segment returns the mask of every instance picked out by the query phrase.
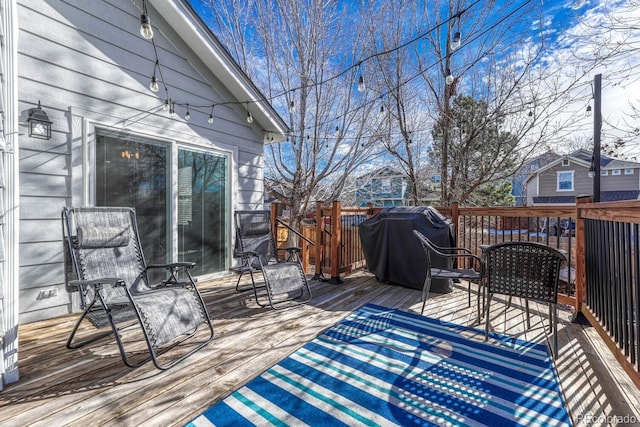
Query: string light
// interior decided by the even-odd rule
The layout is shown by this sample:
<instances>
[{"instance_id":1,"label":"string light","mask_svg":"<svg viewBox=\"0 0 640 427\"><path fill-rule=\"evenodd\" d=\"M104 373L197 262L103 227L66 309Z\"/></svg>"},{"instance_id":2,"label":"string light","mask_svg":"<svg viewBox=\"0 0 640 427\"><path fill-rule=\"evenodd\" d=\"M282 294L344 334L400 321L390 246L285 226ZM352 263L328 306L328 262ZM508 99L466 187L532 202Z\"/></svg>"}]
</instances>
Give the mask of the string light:
<instances>
[{"instance_id":1,"label":"string light","mask_svg":"<svg viewBox=\"0 0 640 427\"><path fill-rule=\"evenodd\" d=\"M159 87L158 82L156 76L156 71L158 67L158 60L156 60L154 67L153 76L152 74L150 85L149 87L152 92L156 93L159 91Z\"/></svg>"},{"instance_id":2,"label":"string light","mask_svg":"<svg viewBox=\"0 0 640 427\"><path fill-rule=\"evenodd\" d=\"M450 68L447 67L445 73L445 81L446 85L450 85L454 82L454 78L451 72Z\"/></svg>"},{"instance_id":3,"label":"string light","mask_svg":"<svg viewBox=\"0 0 640 427\"><path fill-rule=\"evenodd\" d=\"M208 119L208 123L211 124L212 124L214 120L213 113L214 105L211 106L211 111Z\"/></svg>"},{"instance_id":4,"label":"string light","mask_svg":"<svg viewBox=\"0 0 640 427\"><path fill-rule=\"evenodd\" d=\"M424 36L451 21L482 1L475 0L472 4L448 20L440 23L411 39L403 43L383 51L376 52L362 59L357 63L334 75L322 80L303 87L319 86L331 80L338 78L357 66L360 70L357 88L359 92L363 92L367 90L362 71L362 65L365 61L399 50L424 38ZM153 37L153 29L150 23L149 15L147 11L145 0L143 0L143 12L141 16L140 34L146 39L151 41L153 45L156 59L156 63L154 69L154 75L159 72L161 76L155 78L156 85L152 88L150 83L150 90L157 85L159 91L159 82L163 83L167 96L163 108L166 112L168 110L171 116L175 115L175 102L168 95L168 89L162 77L162 71L158 59L158 54ZM227 101L217 105L237 104L241 102L245 102L247 106L247 122L252 124L254 119L249 107L249 102L259 102L257 101ZM270 98L266 100L270 102L274 99L284 94L276 94ZM289 104L290 108L295 108L295 101L292 99ZM213 115L211 111L208 121L213 122ZM453 76L449 75L446 80L453 82ZM381 106L381 115L384 111L384 106ZM289 91L295 91L295 89Z\"/></svg>"},{"instance_id":5,"label":"string light","mask_svg":"<svg viewBox=\"0 0 640 427\"><path fill-rule=\"evenodd\" d=\"M189 109L189 105L187 102L186 107L187 110L186 111L185 117L184 117L186 121L189 121L191 117Z\"/></svg>"},{"instance_id":6,"label":"string light","mask_svg":"<svg viewBox=\"0 0 640 427\"><path fill-rule=\"evenodd\" d=\"M148 15L146 6L146 2L143 0L143 12L140 19L141 24L140 27L140 33L145 39L149 40L153 39L153 30L150 24L150 21Z\"/></svg>"},{"instance_id":7,"label":"string light","mask_svg":"<svg viewBox=\"0 0 640 427\"><path fill-rule=\"evenodd\" d=\"M247 123L253 123L254 119L252 115L250 109L249 111L248 101L247 103Z\"/></svg>"},{"instance_id":8,"label":"string light","mask_svg":"<svg viewBox=\"0 0 640 427\"><path fill-rule=\"evenodd\" d=\"M453 38L451 45L451 49L454 50L458 49L460 47L461 43L461 33L460 31L456 31Z\"/></svg>"},{"instance_id":9,"label":"string light","mask_svg":"<svg viewBox=\"0 0 640 427\"><path fill-rule=\"evenodd\" d=\"M358 84L357 88L359 92L363 92L366 90L366 86L364 82L364 79L362 75L359 76Z\"/></svg>"}]
</instances>

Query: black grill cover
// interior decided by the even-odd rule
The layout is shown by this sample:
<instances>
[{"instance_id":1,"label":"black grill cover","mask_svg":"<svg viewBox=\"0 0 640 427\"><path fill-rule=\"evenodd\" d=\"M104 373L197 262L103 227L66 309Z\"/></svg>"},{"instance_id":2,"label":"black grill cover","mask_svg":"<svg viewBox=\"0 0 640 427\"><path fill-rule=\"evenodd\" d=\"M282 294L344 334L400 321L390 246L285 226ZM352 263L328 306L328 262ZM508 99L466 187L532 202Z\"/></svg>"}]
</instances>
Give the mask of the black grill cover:
<instances>
[{"instance_id":1,"label":"black grill cover","mask_svg":"<svg viewBox=\"0 0 640 427\"><path fill-rule=\"evenodd\" d=\"M422 289L426 273L426 260L424 251L418 239L413 235L413 230L418 230L438 246L450 247L455 246L454 227L452 222L431 207L394 207L384 209L359 225L359 233L368 268L376 277L379 281L402 285L416 289ZM449 280L433 279L431 286L431 292L447 293L453 289ZM433 267L451 268L453 260L431 255Z\"/></svg>"}]
</instances>

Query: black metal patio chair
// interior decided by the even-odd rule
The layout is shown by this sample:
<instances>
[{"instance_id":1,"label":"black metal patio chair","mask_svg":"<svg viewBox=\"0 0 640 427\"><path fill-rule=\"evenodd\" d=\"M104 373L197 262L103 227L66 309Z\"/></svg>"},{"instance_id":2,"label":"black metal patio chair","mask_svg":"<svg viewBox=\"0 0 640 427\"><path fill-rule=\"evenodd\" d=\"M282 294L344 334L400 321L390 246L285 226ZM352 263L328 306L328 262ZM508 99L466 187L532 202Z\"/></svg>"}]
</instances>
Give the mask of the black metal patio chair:
<instances>
[{"instance_id":1,"label":"black metal patio chair","mask_svg":"<svg viewBox=\"0 0 640 427\"><path fill-rule=\"evenodd\" d=\"M67 288L71 291L78 291L83 312L77 321L67 341L68 349L77 349L108 335L114 334L123 362L130 367L137 367L151 359L158 369L168 369L203 347L212 340L214 334L208 312L189 270L196 264L188 262L181 262L164 265L147 265L141 247L134 209L119 207L91 207L75 208L71 207L62 209L63 238L65 246L66 276ZM149 352L147 357L134 362L126 352L122 333L136 325L141 329ZM108 331L80 338L76 336L80 325L86 318L99 328L110 327ZM202 326L208 329L205 337L192 338ZM164 278L155 283L151 282L152 271ZM166 352L184 343L184 349ZM158 358L164 354L162 363Z\"/></svg>"},{"instance_id":2,"label":"black metal patio chair","mask_svg":"<svg viewBox=\"0 0 640 427\"><path fill-rule=\"evenodd\" d=\"M426 274L421 298L422 306L421 313L423 315L432 279L466 280L468 284L468 306L471 307L471 283L477 283L479 287L478 294L478 320L480 316L480 289L483 276L483 270L481 258L471 253L470 249L457 247L441 247L436 245L419 231L413 230L414 234L420 241L424 250L426 258ZM460 262L464 265L464 260L470 260L469 265L470 268L444 268L434 267L432 260L432 256L437 256L451 261L451 265L454 265L453 261Z\"/></svg>"},{"instance_id":3,"label":"black metal patio chair","mask_svg":"<svg viewBox=\"0 0 640 427\"><path fill-rule=\"evenodd\" d=\"M271 226L270 211L235 211L236 241L235 257L240 258L240 265L233 269L240 274L235 288L239 291L248 290L240 288L240 280L244 273L249 273L256 302L261 306L268 305L275 309L282 308L297 303L306 303L312 298L310 287L299 257L300 248L295 247L277 248ZM253 274L257 272L261 272L264 279L264 284L257 284ZM264 302L264 294L262 290L266 290L267 303ZM278 256L278 252L284 253L282 259Z\"/></svg>"},{"instance_id":4,"label":"black metal patio chair","mask_svg":"<svg viewBox=\"0 0 640 427\"><path fill-rule=\"evenodd\" d=\"M558 316L557 303L560 271L562 263L566 261L565 255L558 250L542 243L527 241L515 241L495 244L485 248L483 254L485 264L486 286L487 292L485 334L485 339L488 339L490 305L492 298L495 294L509 295L509 302L513 296L525 299L527 322L527 328L531 327L529 312L529 300L549 304L549 324L550 330L553 334L553 356L557 356L557 328Z\"/></svg>"}]
</instances>

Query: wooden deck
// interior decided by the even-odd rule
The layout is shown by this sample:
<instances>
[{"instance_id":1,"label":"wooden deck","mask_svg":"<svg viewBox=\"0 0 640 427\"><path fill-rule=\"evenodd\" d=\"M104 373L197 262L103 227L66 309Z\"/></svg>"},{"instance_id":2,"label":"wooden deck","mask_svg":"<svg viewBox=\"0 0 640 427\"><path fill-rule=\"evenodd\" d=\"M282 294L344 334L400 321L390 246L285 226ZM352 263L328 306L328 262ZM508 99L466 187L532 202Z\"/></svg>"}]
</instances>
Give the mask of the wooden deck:
<instances>
[{"instance_id":1,"label":"wooden deck","mask_svg":"<svg viewBox=\"0 0 640 427\"><path fill-rule=\"evenodd\" d=\"M122 363L113 339L109 338L79 350L72 351L65 349L65 341L77 316L73 315L21 326L19 331L20 347L19 362L21 381L6 387L0 395L0 426L54 426L135 425L164 426L183 424L365 303L372 303L419 313L419 291L398 286L381 285L367 272L358 272L345 278L342 285L312 282L313 300L306 305L281 311L259 308L253 301L251 292L235 293L235 277L199 284L212 316L216 337L208 346L168 371L158 371L150 362L137 369L129 369ZM593 425L602 425L601 420L615 421L614 416L639 418L640 392L626 376L593 329L568 322L570 311L560 310L559 355L556 361L563 391L576 424L587 425L585 417L590 416ZM424 315L475 327L475 306L467 308L466 286L456 285L453 293L432 295ZM515 300L507 311L502 303L492 304L492 329L529 340L541 341L546 339L545 328L540 317L534 316L532 328L526 332L520 302ZM538 307L532 305L532 313L538 313ZM546 314L546 307L540 307L540 313Z\"/></svg>"}]
</instances>

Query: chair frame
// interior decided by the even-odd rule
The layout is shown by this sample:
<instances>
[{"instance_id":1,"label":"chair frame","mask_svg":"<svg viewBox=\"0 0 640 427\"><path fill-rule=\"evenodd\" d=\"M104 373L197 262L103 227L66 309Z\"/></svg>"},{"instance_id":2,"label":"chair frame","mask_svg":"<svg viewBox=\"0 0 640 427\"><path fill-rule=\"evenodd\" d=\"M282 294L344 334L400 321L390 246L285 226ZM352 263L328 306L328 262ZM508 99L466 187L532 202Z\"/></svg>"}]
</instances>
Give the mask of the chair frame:
<instances>
[{"instance_id":1,"label":"chair frame","mask_svg":"<svg viewBox=\"0 0 640 427\"><path fill-rule=\"evenodd\" d=\"M490 304L494 294L509 295L509 304L513 296L525 299L525 306L527 318L527 328L531 327L529 311L529 300L547 303L549 308L549 332L553 334L553 358L557 356L558 290L562 263L567 261L566 256L559 250L541 243L529 241L514 241L495 244L485 248L483 252L483 260L485 267L485 280L487 296L485 311L485 341L489 338ZM503 255L509 255L509 251L516 251L516 261L511 265L494 266L493 259L510 259ZM540 267L536 271L547 272L544 276L530 274L527 265L535 265ZM524 257L532 257L528 263L522 261ZM547 268L543 270L544 262L548 264Z\"/></svg>"},{"instance_id":2,"label":"chair frame","mask_svg":"<svg viewBox=\"0 0 640 427\"><path fill-rule=\"evenodd\" d=\"M477 282L479 287L478 296L478 322L479 320L481 311L480 306L480 296L483 277L483 264L480 257L472 253L469 249L460 247L442 247L435 244L418 230L413 230L414 234L419 240L425 253L427 264L427 269L421 297L422 306L421 313L422 315L424 312L428 295L431 285L433 279L454 279L466 280L468 284L468 307L471 307L471 282ZM456 260L467 259L477 264L478 270L474 269L461 269L457 268L447 269L432 267L431 258L432 253L443 258Z\"/></svg>"},{"instance_id":3,"label":"chair frame","mask_svg":"<svg viewBox=\"0 0 640 427\"><path fill-rule=\"evenodd\" d=\"M165 264L155 264L147 265L140 247L139 234L135 217L135 208L104 208L111 209L129 210L132 220L131 224L133 237L139 249L138 260L140 272L134 282L129 284L119 277L109 277L87 280L82 277L83 269L77 251L78 250L74 224L74 212L81 208L65 207L62 211L63 242L68 273L70 266L77 279L72 281L65 277L68 291L79 293L80 306L83 310L65 344L68 349L74 350L113 334L124 364L132 368L138 367L150 361L160 370L168 369L185 359L208 344L214 337L213 327L203 299L195 284L196 280L191 274L191 270L196 264L191 262L180 262ZM137 295L132 294L130 290L143 280L148 283L149 271L164 269L168 277L159 284L144 293L150 295L168 288L180 288L194 293L201 307L204 321L209 331L208 337L198 343L195 348L165 364L160 362L159 357L193 337L200 328L196 327L193 331L173 340L161 348L156 348L144 321L144 317L136 302ZM141 329L150 355L134 363L128 356L120 332L137 324ZM82 322L99 310L103 310L111 330L96 334L83 340L77 340L76 334ZM112 302L105 296L104 291L106 287L123 288L128 299ZM114 318L117 312L125 312L123 325L119 325L123 320Z\"/></svg>"},{"instance_id":4,"label":"chair frame","mask_svg":"<svg viewBox=\"0 0 640 427\"><path fill-rule=\"evenodd\" d=\"M234 214L236 237L236 245L234 249L234 257L242 259L240 265L231 269L239 274L236 284L236 290L241 293L252 289L257 304L262 307L269 306L274 309L292 306L288 302L295 301L299 304L303 304L311 300L312 296L309 284L303 269L299 255L302 248L296 247L277 247L272 224L270 211L238 210ZM267 272L274 259L277 264L286 263L297 266L301 274L302 285L299 295L276 301L270 289L268 277L264 274L266 266ZM268 239L270 247L267 251L269 258L266 265L263 259L263 255L246 247L245 236L240 225L242 215L263 215L265 219L264 223L269 223L269 235ZM252 287L248 289L240 288L240 281L243 274L248 272L251 278ZM266 289L268 303L262 302L258 293L258 289ZM264 284L260 285L256 283L254 273L258 271L262 272ZM278 253L286 252L285 261L278 260ZM306 292L306 298L303 297Z\"/></svg>"}]
</instances>

